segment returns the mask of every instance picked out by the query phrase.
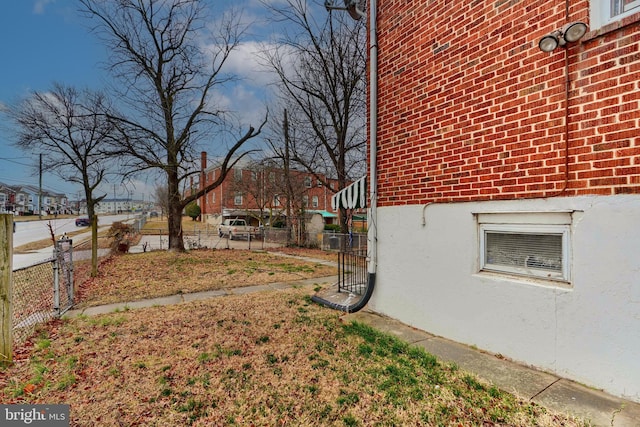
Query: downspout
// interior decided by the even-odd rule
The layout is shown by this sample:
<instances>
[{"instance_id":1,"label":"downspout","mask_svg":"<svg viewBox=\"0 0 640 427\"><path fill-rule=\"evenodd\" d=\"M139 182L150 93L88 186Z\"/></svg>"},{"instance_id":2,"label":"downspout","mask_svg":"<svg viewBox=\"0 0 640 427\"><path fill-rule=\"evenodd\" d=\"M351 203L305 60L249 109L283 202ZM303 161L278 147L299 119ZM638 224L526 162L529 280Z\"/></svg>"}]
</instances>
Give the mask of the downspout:
<instances>
[{"instance_id":1,"label":"downspout","mask_svg":"<svg viewBox=\"0 0 640 427\"><path fill-rule=\"evenodd\" d=\"M357 312L366 306L372 295L375 287L377 267L377 138L378 76L378 52L377 29L377 0L369 0L369 59L370 63L369 74L370 91L369 96L369 136L370 140L369 163L369 211L367 217L367 223L368 231L367 235L368 261L368 281L365 294L357 303L348 308L347 312Z\"/></svg>"},{"instance_id":2,"label":"downspout","mask_svg":"<svg viewBox=\"0 0 640 427\"><path fill-rule=\"evenodd\" d=\"M369 205L367 219L368 234L367 232L368 268L367 287L364 295L352 305L337 304L316 296L312 297L313 301L334 309L349 313L359 311L367 305L373 293L376 279L377 261L377 105L378 74L377 33L377 0L369 0L369 129L370 146L369 155Z\"/></svg>"}]
</instances>

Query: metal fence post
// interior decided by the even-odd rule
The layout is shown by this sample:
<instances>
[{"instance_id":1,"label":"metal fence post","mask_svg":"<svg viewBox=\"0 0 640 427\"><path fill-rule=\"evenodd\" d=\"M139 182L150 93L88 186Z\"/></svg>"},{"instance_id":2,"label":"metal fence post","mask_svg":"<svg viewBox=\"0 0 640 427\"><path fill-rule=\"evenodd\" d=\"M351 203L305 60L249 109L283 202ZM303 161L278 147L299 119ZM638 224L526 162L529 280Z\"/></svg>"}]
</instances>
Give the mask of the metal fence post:
<instances>
[{"instance_id":1,"label":"metal fence post","mask_svg":"<svg viewBox=\"0 0 640 427\"><path fill-rule=\"evenodd\" d=\"M65 311L73 305L74 294L73 283L73 261L72 254L73 250L72 241L64 234L60 239L56 241L55 249L54 274L54 308L60 316L61 312L60 307L60 276L62 276L65 286L67 300L65 306Z\"/></svg>"},{"instance_id":2,"label":"metal fence post","mask_svg":"<svg viewBox=\"0 0 640 427\"><path fill-rule=\"evenodd\" d=\"M53 302L53 309L58 316L60 313L60 303L59 280L59 263L60 265L59 258L60 258L59 253L59 249L57 243L54 247L53 262L52 261L53 266L54 290L53 288L54 293Z\"/></svg>"},{"instance_id":3,"label":"metal fence post","mask_svg":"<svg viewBox=\"0 0 640 427\"><path fill-rule=\"evenodd\" d=\"M67 273L68 277L67 285L68 289L69 305L71 308L74 304L74 281L73 266L72 251L70 254L70 261L68 265L68 269Z\"/></svg>"}]
</instances>

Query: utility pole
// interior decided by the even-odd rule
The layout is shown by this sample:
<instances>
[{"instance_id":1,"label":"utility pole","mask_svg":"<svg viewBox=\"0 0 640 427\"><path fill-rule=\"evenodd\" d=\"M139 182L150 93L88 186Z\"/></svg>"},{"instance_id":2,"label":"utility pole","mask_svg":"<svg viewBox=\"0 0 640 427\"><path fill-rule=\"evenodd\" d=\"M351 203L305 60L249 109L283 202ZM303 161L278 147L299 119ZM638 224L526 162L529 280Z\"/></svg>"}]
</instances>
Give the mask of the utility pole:
<instances>
[{"instance_id":1,"label":"utility pole","mask_svg":"<svg viewBox=\"0 0 640 427\"><path fill-rule=\"evenodd\" d=\"M39 218L41 221L42 217L42 153L40 153L39 156L39 185L38 206L38 210Z\"/></svg>"}]
</instances>

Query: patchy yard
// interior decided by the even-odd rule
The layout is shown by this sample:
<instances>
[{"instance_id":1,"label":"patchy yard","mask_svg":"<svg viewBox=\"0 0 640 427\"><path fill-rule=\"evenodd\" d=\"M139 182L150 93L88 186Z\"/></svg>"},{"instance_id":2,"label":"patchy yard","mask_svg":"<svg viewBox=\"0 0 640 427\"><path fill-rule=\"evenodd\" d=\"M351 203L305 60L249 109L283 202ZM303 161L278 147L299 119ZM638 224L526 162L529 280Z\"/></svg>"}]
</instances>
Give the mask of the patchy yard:
<instances>
[{"instance_id":1,"label":"patchy yard","mask_svg":"<svg viewBox=\"0 0 640 427\"><path fill-rule=\"evenodd\" d=\"M490 426L578 426L582 424L520 400L482 382L452 365L443 364L427 353L361 324L343 324L337 312L310 303L310 289L290 289L239 296L228 296L197 302L60 321L41 330L33 339L29 348L17 355L15 365L0 372L0 400L4 403L67 403L71 406L72 426L155 425L162 426L275 425L310 426L325 425L348 426L397 425Z\"/></svg>"},{"instance_id":2,"label":"patchy yard","mask_svg":"<svg viewBox=\"0 0 640 427\"><path fill-rule=\"evenodd\" d=\"M56 321L40 328L27 344L16 352L13 366L0 368L0 403L65 403L71 406L71 426L370 426L411 425L440 426L585 426L580 422L518 399L465 372L395 338L358 323L344 322L340 313L311 303L312 288L292 288L235 296L226 296L195 302ZM194 251L182 255L160 252L112 257L101 269L101 275L82 287L86 304L111 301L125 301L139 297L232 286L332 274L334 268L264 253L241 251Z\"/></svg>"},{"instance_id":3,"label":"patchy yard","mask_svg":"<svg viewBox=\"0 0 640 427\"><path fill-rule=\"evenodd\" d=\"M337 273L336 267L289 257L283 257L266 252L239 250L196 250L181 254L164 251L158 251L136 254L128 254L112 257L102 263L99 269L99 277L86 279L79 288L79 308L85 307L186 293L298 280L310 278L331 276Z\"/></svg>"}]
</instances>

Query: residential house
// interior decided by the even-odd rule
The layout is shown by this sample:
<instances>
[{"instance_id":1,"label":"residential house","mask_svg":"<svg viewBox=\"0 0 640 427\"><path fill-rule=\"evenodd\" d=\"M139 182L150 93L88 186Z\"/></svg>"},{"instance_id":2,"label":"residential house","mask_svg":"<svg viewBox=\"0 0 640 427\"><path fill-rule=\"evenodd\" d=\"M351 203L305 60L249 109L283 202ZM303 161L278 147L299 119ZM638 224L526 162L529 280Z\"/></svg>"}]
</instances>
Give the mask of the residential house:
<instances>
[{"instance_id":1,"label":"residential house","mask_svg":"<svg viewBox=\"0 0 640 427\"><path fill-rule=\"evenodd\" d=\"M247 217L257 226L260 222L281 221L286 215L287 200L283 169L275 167L259 167L246 162L235 165L228 173L221 185L200 198L198 202L203 216L221 221L225 218L238 217ZM338 213L331 205L331 198L338 188L338 181L319 174L313 174L296 170L291 170L291 179L296 200L293 209L321 215L326 223L338 223ZM206 167L206 155L203 159L204 165L199 184L191 184L196 188L202 188L201 183L208 185L218 179L221 173L220 165Z\"/></svg>"},{"instance_id":2,"label":"residential house","mask_svg":"<svg viewBox=\"0 0 640 427\"><path fill-rule=\"evenodd\" d=\"M22 185L20 186L14 186L15 194L15 210L19 215L32 214L38 214L38 207L40 190L36 186L26 185Z\"/></svg>"},{"instance_id":3,"label":"residential house","mask_svg":"<svg viewBox=\"0 0 640 427\"><path fill-rule=\"evenodd\" d=\"M368 307L431 333L511 358L635 401L640 401L640 225L640 2L627 0L529 0L429 1L410 0L377 2L377 126L374 164L378 180L372 183L377 199L375 286Z\"/></svg>"},{"instance_id":4,"label":"residential house","mask_svg":"<svg viewBox=\"0 0 640 427\"><path fill-rule=\"evenodd\" d=\"M69 213L71 210L68 199L63 193L57 193L31 185L21 185L12 187L15 193L14 202L14 206L17 213L22 215L29 214L38 214L39 207L41 207L42 214Z\"/></svg>"},{"instance_id":5,"label":"residential house","mask_svg":"<svg viewBox=\"0 0 640 427\"><path fill-rule=\"evenodd\" d=\"M15 206L14 208L15 200L15 190L11 187L5 184L0 183L0 213L11 213L15 211Z\"/></svg>"},{"instance_id":6,"label":"residential house","mask_svg":"<svg viewBox=\"0 0 640 427\"><path fill-rule=\"evenodd\" d=\"M154 209L155 204L153 202L130 198L105 198L95 205L94 210L96 214L103 214L112 215L133 212L145 212ZM79 201L79 208L81 212L86 213L87 211L86 200Z\"/></svg>"},{"instance_id":7,"label":"residential house","mask_svg":"<svg viewBox=\"0 0 640 427\"><path fill-rule=\"evenodd\" d=\"M60 213L71 213L71 208L67 198L65 194L56 193L48 191L43 191L42 195L43 201L42 207L43 213L51 214Z\"/></svg>"}]
</instances>

